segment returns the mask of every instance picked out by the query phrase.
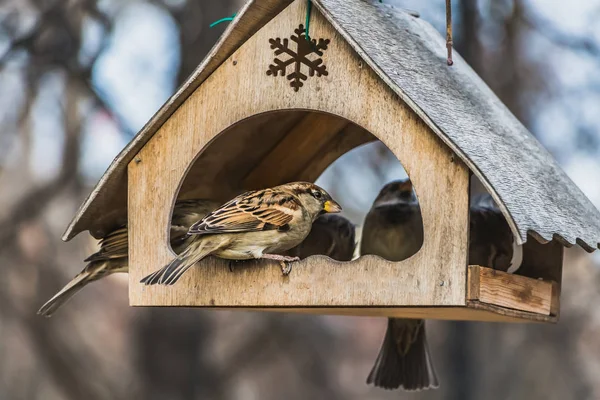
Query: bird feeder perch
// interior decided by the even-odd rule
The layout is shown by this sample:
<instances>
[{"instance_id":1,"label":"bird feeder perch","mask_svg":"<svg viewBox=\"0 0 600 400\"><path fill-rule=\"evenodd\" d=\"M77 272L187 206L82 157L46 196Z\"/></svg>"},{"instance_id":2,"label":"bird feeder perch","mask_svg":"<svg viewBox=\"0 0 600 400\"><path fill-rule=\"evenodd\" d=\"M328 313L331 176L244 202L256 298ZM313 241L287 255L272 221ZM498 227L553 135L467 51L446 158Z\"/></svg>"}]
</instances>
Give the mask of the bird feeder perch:
<instances>
[{"instance_id":1,"label":"bird feeder perch","mask_svg":"<svg viewBox=\"0 0 600 400\"><path fill-rule=\"evenodd\" d=\"M81 208L63 236L67 241L86 229L97 239L124 222L129 224L130 305L137 306L186 306L287 311L329 314L396 316L422 318L495 321L557 321L564 246L579 245L590 252L600 245L600 213L564 173L548 153L456 53L453 66L447 66L445 41L428 23L377 1L353 0L313 0L308 42L305 24L307 0L249 0L196 71L119 154ZM366 256L344 264L319 255L298 262L288 277L282 276L278 265L265 260L230 272L225 261L208 257L173 286L144 286L139 279L168 263L174 255L169 246L168 227L175 198L210 198L224 201L243 191L299 180L313 181L336 159L353 148L376 139L385 143L403 164L418 192L424 227L424 244L418 253L403 262L391 262L375 256ZM523 263L516 276L467 264L469 227L469 175L475 174L497 202L519 244L524 244Z\"/></svg>"}]
</instances>

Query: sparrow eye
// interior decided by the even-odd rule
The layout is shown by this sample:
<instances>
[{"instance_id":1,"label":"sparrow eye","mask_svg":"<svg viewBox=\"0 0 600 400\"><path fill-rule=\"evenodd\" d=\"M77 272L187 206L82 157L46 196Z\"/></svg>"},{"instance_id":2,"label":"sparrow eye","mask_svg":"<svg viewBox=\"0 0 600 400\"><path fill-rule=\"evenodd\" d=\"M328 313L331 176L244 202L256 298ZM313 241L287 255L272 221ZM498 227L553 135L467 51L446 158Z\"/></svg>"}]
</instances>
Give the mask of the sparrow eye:
<instances>
[{"instance_id":1,"label":"sparrow eye","mask_svg":"<svg viewBox=\"0 0 600 400\"><path fill-rule=\"evenodd\" d=\"M317 199L320 199L322 196L321 192L317 191L315 191L311 194Z\"/></svg>"}]
</instances>

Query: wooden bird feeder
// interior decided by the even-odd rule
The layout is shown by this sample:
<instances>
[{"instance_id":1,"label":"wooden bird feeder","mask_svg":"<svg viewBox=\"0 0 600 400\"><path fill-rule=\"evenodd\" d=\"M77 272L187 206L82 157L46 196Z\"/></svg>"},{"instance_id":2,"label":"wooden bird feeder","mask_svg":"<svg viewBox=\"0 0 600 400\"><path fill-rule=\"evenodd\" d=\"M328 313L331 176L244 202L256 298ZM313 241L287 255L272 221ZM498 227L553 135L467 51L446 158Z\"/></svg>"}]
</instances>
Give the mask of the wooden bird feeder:
<instances>
[{"instance_id":1,"label":"wooden bird feeder","mask_svg":"<svg viewBox=\"0 0 600 400\"><path fill-rule=\"evenodd\" d=\"M442 319L498 321L557 321L563 257L563 247L576 243L591 252L600 244L600 213L564 173L548 153L457 54L451 67L446 64L445 41L428 23L374 0L313 0L308 43L304 25L307 12L307 0L249 0L192 76L119 154L81 208L63 236L67 241L86 229L97 239L126 221L129 225L130 304L136 306L187 306L288 311L327 314L396 316ZM410 259L395 263L369 255L344 264L319 255L297 263L289 277L283 277L276 262L259 261L256 266L229 272L226 261L208 258L192 269L174 286L144 286L139 279L166 264L174 255L168 244L168 227L175 198L211 198L225 201L244 190L267 187L297 180L314 181L334 160L357 146L377 139L385 143L403 164L418 192L425 234L422 249ZM469 185L471 172L479 178L500 207L525 255L517 276L467 264Z\"/></svg>"}]
</instances>

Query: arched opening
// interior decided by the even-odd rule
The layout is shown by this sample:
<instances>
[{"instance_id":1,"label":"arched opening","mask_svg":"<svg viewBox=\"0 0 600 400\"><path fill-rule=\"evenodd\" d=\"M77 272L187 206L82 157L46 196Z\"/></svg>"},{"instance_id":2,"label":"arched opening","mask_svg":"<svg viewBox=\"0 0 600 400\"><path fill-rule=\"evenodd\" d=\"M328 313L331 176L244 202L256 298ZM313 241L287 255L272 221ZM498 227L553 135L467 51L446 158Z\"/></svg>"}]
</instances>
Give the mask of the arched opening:
<instances>
[{"instance_id":1,"label":"arched opening","mask_svg":"<svg viewBox=\"0 0 600 400\"><path fill-rule=\"evenodd\" d=\"M198 155L182 179L174 208L176 218L178 208L189 206L183 200L209 199L217 204L225 202L244 191L274 186L295 181L315 182L329 192L344 208L340 216L322 216L314 223L312 232L302 245L290 250L290 254L305 258L312 255L324 254L340 261L347 261L361 255L361 241L364 254L375 254L391 261L401 261L417 253L423 244L423 222L416 194L402 165L390 149L368 131L348 120L331 114L305 110L287 110L260 114L235 123L216 136ZM172 242L175 231L171 230L172 249L179 251ZM363 240L365 222L368 229L366 233L368 240ZM209 212L203 204L201 212ZM187 224L195 222L188 219Z\"/></svg>"}]
</instances>

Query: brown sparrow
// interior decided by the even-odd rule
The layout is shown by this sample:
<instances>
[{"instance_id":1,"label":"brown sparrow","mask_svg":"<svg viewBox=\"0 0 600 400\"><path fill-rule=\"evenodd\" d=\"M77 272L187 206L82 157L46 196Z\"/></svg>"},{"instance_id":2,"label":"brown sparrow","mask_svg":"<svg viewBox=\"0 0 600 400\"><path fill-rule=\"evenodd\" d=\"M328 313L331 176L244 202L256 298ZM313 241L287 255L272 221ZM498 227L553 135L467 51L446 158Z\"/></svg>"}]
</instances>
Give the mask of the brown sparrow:
<instances>
[{"instance_id":1,"label":"brown sparrow","mask_svg":"<svg viewBox=\"0 0 600 400\"><path fill-rule=\"evenodd\" d=\"M407 180L390 182L381 190L365 220L361 245L361 254L374 254L379 255L391 261L401 261L415 254L420 248L423 242L423 228L420 210L411 182ZM389 318L386 334L379 354L366 382L387 389L396 389L401 387L407 390L418 390L438 387L438 381L427 344L424 320ZM509 227L501 213L488 199L483 197L470 207L470 226L469 263L504 270L508 269L512 257L513 237Z\"/></svg>"},{"instance_id":2,"label":"brown sparrow","mask_svg":"<svg viewBox=\"0 0 600 400\"><path fill-rule=\"evenodd\" d=\"M333 213L341 211L340 207L325 190L311 183L301 182L294 182L271 188L246 192L236 197L193 225L187 234L193 237L187 248L166 266L142 279L141 282L147 285L159 284L172 285L191 267L205 257L210 255L229 260L271 259L281 262L283 275L289 274L291 267L286 262L298 261L298 257L284 256L276 253L282 253L299 244L307 237L316 218L323 213Z\"/></svg>"},{"instance_id":3,"label":"brown sparrow","mask_svg":"<svg viewBox=\"0 0 600 400\"><path fill-rule=\"evenodd\" d=\"M328 214L318 217L314 222L310 233L304 241L299 245L284 253L289 256L295 256L303 259L313 255L325 255L335 260L342 261L348 261L352 260L356 246L355 237L355 226L345 218L341 216L333 214Z\"/></svg>"},{"instance_id":4,"label":"brown sparrow","mask_svg":"<svg viewBox=\"0 0 600 400\"><path fill-rule=\"evenodd\" d=\"M86 259L85 262L89 262L83 270L77 275L62 289L41 307L37 314L49 317L59 308L87 284L114 273L123 272L128 273L128 233L127 226L123 226L110 233L100 241L100 250ZM207 200L184 200L176 202L173 213L170 232L170 241L172 249L177 253L187 246L191 239L187 234L190 226L218 207L220 203Z\"/></svg>"},{"instance_id":5,"label":"brown sparrow","mask_svg":"<svg viewBox=\"0 0 600 400\"><path fill-rule=\"evenodd\" d=\"M506 220L491 198L489 194L473 196L470 211L469 259L468 261L469 265L477 265L487 267L507 272L514 261L513 257L515 249L514 242L514 237L510 228Z\"/></svg>"}]
</instances>

